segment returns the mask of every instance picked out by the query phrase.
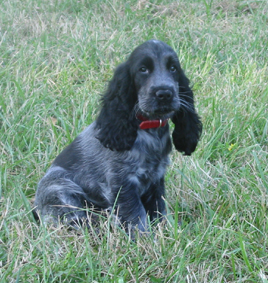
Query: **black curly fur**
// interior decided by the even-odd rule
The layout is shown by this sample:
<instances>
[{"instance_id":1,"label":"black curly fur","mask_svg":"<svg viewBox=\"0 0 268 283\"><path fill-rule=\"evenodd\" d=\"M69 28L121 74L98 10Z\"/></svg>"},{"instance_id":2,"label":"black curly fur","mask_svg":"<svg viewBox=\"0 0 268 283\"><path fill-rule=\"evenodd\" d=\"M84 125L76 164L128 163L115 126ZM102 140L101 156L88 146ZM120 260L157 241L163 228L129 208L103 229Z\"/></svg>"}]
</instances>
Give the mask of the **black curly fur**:
<instances>
[{"instance_id":1,"label":"black curly fur","mask_svg":"<svg viewBox=\"0 0 268 283\"><path fill-rule=\"evenodd\" d=\"M186 155L191 155L191 153L195 151L198 142L202 132L202 124L200 119L195 110L194 106L194 102L193 93L189 85L189 81L185 74L181 72L181 76L179 78L179 94L181 98L185 102L179 110L175 112L175 114L172 118L172 122L176 125L172 134L173 142L175 147L179 152L183 152Z\"/></svg>"},{"instance_id":2,"label":"black curly fur","mask_svg":"<svg viewBox=\"0 0 268 283\"><path fill-rule=\"evenodd\" d=\"M133 109L137 100L137 96L135 88L131 79L129 64L129 61L118 66L114 74L113 78L110 82L106 93L102 98L102 107L99 115L96 121L96 125L99 130L97 137L105 147L118 151L125 150L129 150L132 146L137 136L138 122L133 111Z\"/></svg>"}]
</instances>

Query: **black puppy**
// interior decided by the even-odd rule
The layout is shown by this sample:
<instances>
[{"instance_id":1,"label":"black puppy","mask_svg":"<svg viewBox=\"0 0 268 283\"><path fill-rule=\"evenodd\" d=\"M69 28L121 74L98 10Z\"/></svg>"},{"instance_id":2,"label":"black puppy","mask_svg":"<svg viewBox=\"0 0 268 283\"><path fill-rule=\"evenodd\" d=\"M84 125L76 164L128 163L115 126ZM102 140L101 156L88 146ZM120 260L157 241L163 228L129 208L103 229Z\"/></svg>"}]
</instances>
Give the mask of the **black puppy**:
<instances>
[{"instance_id":1,"label":"black puppy","mask_svg":"<svg viewBox=\"0 0 268 283\"><path fill-rule=\"evenodd\" d=\"M171 119L175 126L172 136L175 148L186 155L190 155L196 148L202 129L202 124L195 110L192 90L189 86L189 81L182 70L177 56L171 47L163 42L155 40L150 40L137 47L126 62L118 66L105 94L102 99L102 108L96 121L89 126L68 146L61 153L54 161L46 174L39 183L35 201L36 208L42 219L46 220L52 218L56 221L60 219L64 219L71 223L84 219L87 215L85 208L92 208L102 210L114 207L121 223L127 230L129 226L137 226L140 231L147 231L147 213L151 221L161 218L165 213L165 204L163 198L165 193L164 182L164 176L169 160L168 156L172 146L170 136L168 120Z\"/></svg>"}]
</instances>

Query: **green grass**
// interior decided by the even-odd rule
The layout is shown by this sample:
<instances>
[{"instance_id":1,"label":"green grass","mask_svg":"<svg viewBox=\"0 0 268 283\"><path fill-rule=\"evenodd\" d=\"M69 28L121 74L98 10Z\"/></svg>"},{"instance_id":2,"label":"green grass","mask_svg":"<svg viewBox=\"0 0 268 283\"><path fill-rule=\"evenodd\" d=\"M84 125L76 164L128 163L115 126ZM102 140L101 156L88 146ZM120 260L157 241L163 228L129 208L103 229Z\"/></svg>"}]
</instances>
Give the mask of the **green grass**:
<instances>
[{"instance_id":1,"label":"green grass","mask_svg":"<svg viewBox=\"0 0 268 283\"><path fill-rule=\"evenodd\" d=\"M9 0L0 2L0 221L0 282L232 282L268 282L268 67L268 4L266 0L235 0L145 1L92 0L72 1ZM31 213L31 204L37 183L58 153L95 119L99 109L99 100L117 64L124 61L134 47L151 38L157 38L170 44L179 55L182 65L193 84L197 107L204 125L204 130L200 144L192 157L185 157L174 151L171 158L172 162L166 177L168 215L169 223L156 228L155 239L151 237L138 239L136 243L129 241L122 231L112 229L107 221L101 222L101 233L97 235L92 231L70 231L65 227L43 227L36 224ZM178 220L182 225L177 228Z\"/></svg>"}]
</instances>

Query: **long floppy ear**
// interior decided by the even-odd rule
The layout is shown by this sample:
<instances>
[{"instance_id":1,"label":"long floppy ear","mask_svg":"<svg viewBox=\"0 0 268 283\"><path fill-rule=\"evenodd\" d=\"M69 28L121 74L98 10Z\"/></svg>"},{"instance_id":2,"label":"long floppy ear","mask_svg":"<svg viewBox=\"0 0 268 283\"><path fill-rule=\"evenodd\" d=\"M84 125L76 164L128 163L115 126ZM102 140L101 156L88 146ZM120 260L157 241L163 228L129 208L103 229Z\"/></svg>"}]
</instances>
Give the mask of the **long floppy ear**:
<instances>
[{"instance_id":1,"label":"long floppy ear","mask_svg":"<svg viewBox=\"0 0 268 283\"><path fill-rule=\"evenodd\" d=\"M104 146L113 150L121 151L124 150L129 150L132 146L137 136L137 130L138 126L133 109L137 100L136 92L131 79L128 62L125 62L117 67L113 77L109 84L106 92L102 98L102 108L96 122L96 126L98 130L97 137Z\"/></svg>"},{"instance_id":2,"label":"long floppy ear","mask_svg":"<svg viewBox=\"0 0 268 283\"><path fill-rule=\"evenodd\" d=\"M202 132L202 124L200 119L194 107L194 102L193 93L189 85L189 80L182 71L179 81L179 93L181 101L181 106L180 110L176 112L172 119L173 123L175 124L175 128L172 134L174 144L176 149L181 152L184 152L185 155L191 155L192 152L194 152Z\"/></svg>"}]
</instances>

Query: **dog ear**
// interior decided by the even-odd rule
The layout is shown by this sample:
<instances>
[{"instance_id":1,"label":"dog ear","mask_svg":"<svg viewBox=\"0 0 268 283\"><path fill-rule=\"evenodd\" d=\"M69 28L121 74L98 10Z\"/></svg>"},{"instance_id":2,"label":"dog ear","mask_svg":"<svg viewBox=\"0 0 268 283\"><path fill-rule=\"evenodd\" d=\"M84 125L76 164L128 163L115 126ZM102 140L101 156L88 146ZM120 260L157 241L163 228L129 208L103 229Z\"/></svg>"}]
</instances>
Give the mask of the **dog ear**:
<instances>
[{"instance_id":1,"label":"dog ear","mask_svg":"<svg viewBox=\"0 0 268 283\"><path fill-rule=\"evenodd\" d=\"M192 152L194 152L202 132L202 124L200 119L196 111L194 106L194 102L193 93L189 85L189 81L183 72L180 74L179 83L179 93L181 101L181 106L179 110L175 114L172 119L175 126L172 136L175 147L178 151L182 152L186 155L191 155Z\"/></svg>"},{"instance_id":2,"label":"dog ear","mask_svg":"<svg viewBox=\"0 0 268 283\"><path fill-rule=\"evenodd\" d=\"M125 62L117 67L113 77L109 84L106 92L102 98L102 108L96 122L96 126L98 130L97 137L104 146L113 150L121 151L131 149L132 146L137 136L137 130L138 126L133 109L137 100L137 96L131 77L129 69L128 62Z\"/></svg>"}]
</instances>

